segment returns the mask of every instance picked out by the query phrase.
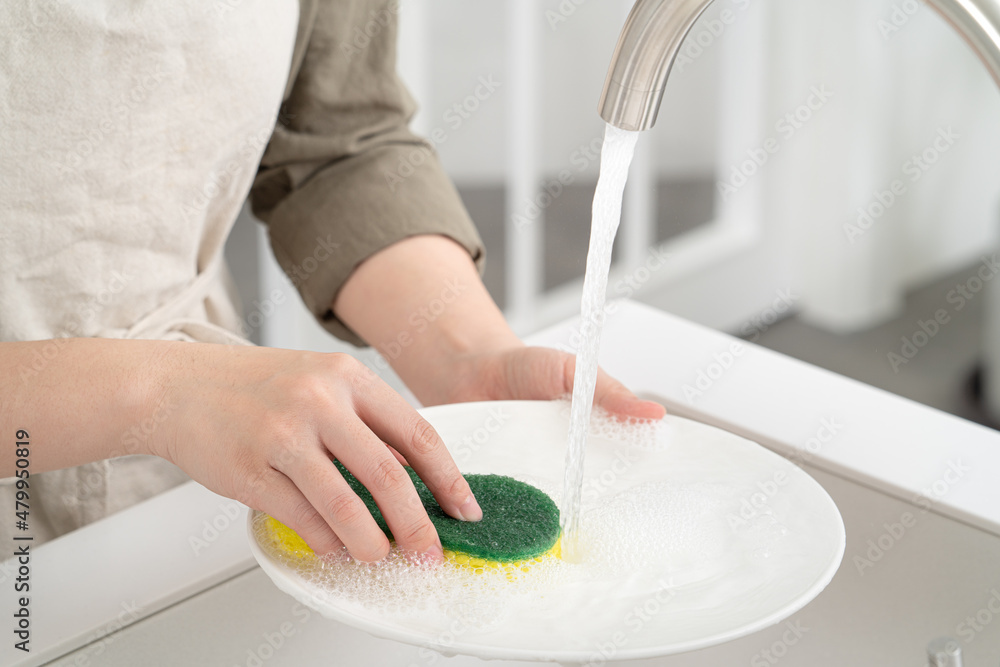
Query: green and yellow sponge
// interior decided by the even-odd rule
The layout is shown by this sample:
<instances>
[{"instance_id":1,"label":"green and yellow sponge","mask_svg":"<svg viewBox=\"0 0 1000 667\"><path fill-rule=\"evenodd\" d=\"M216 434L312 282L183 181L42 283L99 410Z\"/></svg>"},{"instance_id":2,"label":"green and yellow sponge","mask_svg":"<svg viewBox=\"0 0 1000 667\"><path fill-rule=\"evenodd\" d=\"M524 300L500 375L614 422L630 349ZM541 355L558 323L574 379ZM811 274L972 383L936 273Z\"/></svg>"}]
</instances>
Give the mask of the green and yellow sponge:
<instances>
[{"instance_id":1,"label":"green and yellow sponge","mask_svg":"<svg viewBox=\"0 0 1000 667\"><path fill-rule=\"evenodd\" d=\"M480 571L486 568L527 571L532 563L540 562L547 556L559 557L559 510L550 497L535 487L506 476L494 475L469 475L465 476L483 512L483 519L478 522L466 522L454 519L442 510L429 490L412 468L406 467L423 504L436 528L448 561ZM303 557L314 553L296 533L273 518L268 517L267 530L274 542L288 555ZM337 461L338 469L370 511L380 529L392 540L392 534L370 492Z\"/></svg>"}]
</instances>

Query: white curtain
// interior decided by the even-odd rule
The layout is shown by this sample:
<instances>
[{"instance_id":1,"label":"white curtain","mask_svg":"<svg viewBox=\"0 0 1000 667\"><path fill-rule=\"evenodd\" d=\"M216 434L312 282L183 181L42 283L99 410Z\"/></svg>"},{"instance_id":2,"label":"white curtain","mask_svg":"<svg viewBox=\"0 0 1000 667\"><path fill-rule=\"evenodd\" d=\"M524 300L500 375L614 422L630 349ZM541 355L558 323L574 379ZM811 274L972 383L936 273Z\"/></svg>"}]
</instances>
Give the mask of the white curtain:
<instances>
[{"instance_id":1,"label":"white curtain","mask_svg":"<svg viewBox=\"0 0 1000 667\"><path fill-rule=\"evenodd\" d=\"M914 0L769 0L770 118L780 119L803 103L812 87L823 86L833 95L787 142L787 153L769 176L766 213L786 229L797 282L802 286L802 314L814 323L839 332L870 327L898 313L905 290L970 264L995 247L1000 226L1000 92L970 49L932 9Z\"/></svg>"}]
</instances>

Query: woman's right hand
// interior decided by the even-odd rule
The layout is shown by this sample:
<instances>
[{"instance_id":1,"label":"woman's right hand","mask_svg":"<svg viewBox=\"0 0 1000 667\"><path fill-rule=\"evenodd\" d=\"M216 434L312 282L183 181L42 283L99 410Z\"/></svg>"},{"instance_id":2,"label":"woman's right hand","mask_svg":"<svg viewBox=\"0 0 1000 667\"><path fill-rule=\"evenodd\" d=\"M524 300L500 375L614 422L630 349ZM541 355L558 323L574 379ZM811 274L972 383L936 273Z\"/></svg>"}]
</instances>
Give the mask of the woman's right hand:
<instances>
[{"instance_id":1,"label":"woman's right hand","mask_svg":"<svg viewBox=\"0 0 1000 667\"><path fill-rule=\"evenodd\" d=\"M393 449L404 457L430 489L443 510L455 518L477 522L483 514L439 435L407 402L364 365L348 355L197 343L170 343L163 346L155 367L170 411L149 438L149 451L174 463L211 490L268 513L297 532L320 556L345 548L359 561L377 561L389 554L390 544L365 506L333 464L333 458L339 461L370 490L400 548L440 560L442 546L414 487Z\"/></svg>"}]
</instances>

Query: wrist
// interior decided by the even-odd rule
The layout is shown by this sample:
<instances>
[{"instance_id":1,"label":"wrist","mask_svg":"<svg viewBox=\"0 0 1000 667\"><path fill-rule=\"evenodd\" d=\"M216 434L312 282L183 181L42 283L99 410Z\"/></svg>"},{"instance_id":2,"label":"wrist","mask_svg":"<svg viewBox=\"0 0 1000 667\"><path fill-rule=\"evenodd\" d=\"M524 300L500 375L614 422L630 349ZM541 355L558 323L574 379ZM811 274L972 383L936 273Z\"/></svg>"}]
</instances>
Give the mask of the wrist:
<instances>
[{"instance_id":1,"label":"wrist","mask_svg":"<svg viewBox=\"0 0 1000 667\"><path fill-rule=\"evenodd\" d=\"M491 400L501 372L500 360L505 353L524 347L524 343L510 329L499 310L490 302L480 301L480 307L467 309L462 317L443 317L421 335L414 338L413 344L387 357L397 374L424 405L430 405L477 400ZM378 349L384 356L388 350Z\"/></svg>"},{"instance_id":2,"label":"wrist","mask_svg":"<svg viewBox=\"0 0 1000 667\"><path fill-rule=\"evenodd\" d=\"M184 398L193 395L193 384L187 380L204 371L205 359L199 354L206 343L155 340L157 341L119 341L128 346L121 384L115 397L122 419L117 426L118 436L113 443L114 449L110 456L122 456L135 454L156 456L176 463L172 455L177 421L183 408Z\"/></svg>"},{"instance_id":3,"label":"wrist","mask_svg":"<svg viewBox=\"0 0 1000 667\"><path fill-rule=\"evenodd\" d=\"M358 266L334 299L333 309L339 318L379 352L420 400L426 404L442 403L472 391L469 387L482 380L489 367L487 359L523 345L507 324L502 313L491 298L466 250L448 238L435 236L416 236L399 242L377 253Z\"/></svg>"},{"instance_id":4,"label":"wrist","mask_svg":"<svg viewBox=\"0 0 1000 667\"><path fill-rule=\"evenodd\" d=\"M515 343L492 347L486 347L442 357L435 364L426 364L427 372L414 373L408 369L396 371L424 405L433 405L475 401L497 400L503 393L500 388L504 381L503 360L508 352L525 347L521 341L515 339Z\"/></svg>"}]
</instances>

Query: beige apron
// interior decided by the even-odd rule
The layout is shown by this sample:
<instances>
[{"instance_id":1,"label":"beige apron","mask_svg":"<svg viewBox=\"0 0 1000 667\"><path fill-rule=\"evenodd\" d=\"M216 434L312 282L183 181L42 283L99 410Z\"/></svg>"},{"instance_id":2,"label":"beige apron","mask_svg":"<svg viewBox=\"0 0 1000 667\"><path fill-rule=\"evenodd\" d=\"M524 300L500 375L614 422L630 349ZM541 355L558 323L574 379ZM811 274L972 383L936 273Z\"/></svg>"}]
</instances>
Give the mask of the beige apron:
<instances>
[{"instance_id":1,"label":"beige apron","mask_svg":"<svg viewBox=\"0 0 1000 667\"><path fill-rule=\"evenodd\" d=\"M88 0L84 2L19 1L0 4L0 292L0 341L40 340L71 336L160 339L250 344L235 333L240 326L239 302L222 255L225 240L245 199L261 155L272 132L288 74L298 20L297 0ZM181 482L184 474L160 459L131 456L33 476L32 520L36 542L56 537ZM0 514L13 516L13 486L0 485ZM8 543L9 522L1 522L0 539ZM31 374L7 381L30 382Z\"/></svg>"}]
</instances>

